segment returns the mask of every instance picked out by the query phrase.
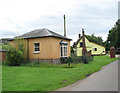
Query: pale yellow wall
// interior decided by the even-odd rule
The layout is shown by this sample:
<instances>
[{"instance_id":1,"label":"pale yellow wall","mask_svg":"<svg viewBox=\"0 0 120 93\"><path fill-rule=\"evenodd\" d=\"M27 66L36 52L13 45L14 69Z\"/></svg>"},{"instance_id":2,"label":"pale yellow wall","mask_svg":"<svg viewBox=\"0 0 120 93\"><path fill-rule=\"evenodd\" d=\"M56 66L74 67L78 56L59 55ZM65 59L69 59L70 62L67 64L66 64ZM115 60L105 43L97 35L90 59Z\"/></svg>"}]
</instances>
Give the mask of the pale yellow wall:
<instances>
[{"instance_id":1,"label":"pale yellow wall","mask_svg":"<svg viewBox=\"0 0 120 93\"><path fill-rule=\"evenodd\" d=\"M92 42L88 42L90 41L85 37L85 42L87 51L93 50L92 51L91 53L94 55L97 55L102 54L100 53L104 54L106 53L102 51L105 51L105 47L102 46ZM77 45L76 49L77 51L77 56L82 56L82 47L80 47L80 42L82 42L82 38ZM97 51L94 51L93 48L97 48ZM103 52L104 53L102 53L102 52Z\"/></svg>"},{"instance_id":2,"label":"pale yellow wall","mask_svg":"<svg viewBox=\"0 0 120 93\"><path fill-rule=\"evenodd\" d=\"M82 48L77 48L76 52L77 50L77 56L82 56Z\"/></svg>"},{"instance_id":3,"label":"pale yellow wall","mask_svg":"<svg viewBox=\"0 0 120 93\"><path fill-rule=\"evenodd\" d=\"M60 41L63 40L63 41L68 43L68 56L70 56L70 41L69 40L65 40L60 38L50 37L44 37L40 38L36 38L28 39L29 41L29 59L33 60L36 59L59 59L60 57ZM40 53L34 53L34 43L40 43ZM10 41L10 44L14 46L15 46L15 45L14 41ZM27 49L27 41L25 38L26 47ZM27 50L26 48L26 52L27 54Z\"/></svg>"},{"instance_id":4,"label":"pale yellow wall","mask_svg":"<svg viewBox=\"0 0 120 93\"><path fill-rule=\"evenodd\" d=\"M99 54L104 54L106 53L102 51L105 51L105 47L102 46L94 43L92 42L91 41L92 47L92 49L95 48L97 48L97 51L92 50L92 53L92 54L96 55Z\"/></svg>"}]
</instances>

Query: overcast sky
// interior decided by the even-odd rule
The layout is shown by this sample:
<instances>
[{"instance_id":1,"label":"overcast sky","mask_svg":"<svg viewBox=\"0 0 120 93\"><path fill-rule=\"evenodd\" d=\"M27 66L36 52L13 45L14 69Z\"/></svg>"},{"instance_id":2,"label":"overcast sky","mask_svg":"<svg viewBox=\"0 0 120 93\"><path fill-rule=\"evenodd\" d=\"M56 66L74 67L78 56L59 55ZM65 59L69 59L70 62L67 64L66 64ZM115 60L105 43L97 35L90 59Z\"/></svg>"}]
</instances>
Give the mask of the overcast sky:
<instances>
[{"instance_id":1,"label":"overcast sky","mask_svg":"<svg viewBox=\"0 0 120 93\"><path fill-rule=\"evenodd\" d=\"M93 33L97 36L101 36L105 41L109 30L113 27L118 18L118 1L120 0L0 0L0 38L11 37L17 36L36 29L45 28L49 29L53 31L62 35L63 35L63 17L64 13L66 16L66 21L67 37L71 38L75 42L78 38L78 34L81 33L81 29L84 28L85 30L85 34L89 34L89 35Z\"/></svg>"}]
</instances>

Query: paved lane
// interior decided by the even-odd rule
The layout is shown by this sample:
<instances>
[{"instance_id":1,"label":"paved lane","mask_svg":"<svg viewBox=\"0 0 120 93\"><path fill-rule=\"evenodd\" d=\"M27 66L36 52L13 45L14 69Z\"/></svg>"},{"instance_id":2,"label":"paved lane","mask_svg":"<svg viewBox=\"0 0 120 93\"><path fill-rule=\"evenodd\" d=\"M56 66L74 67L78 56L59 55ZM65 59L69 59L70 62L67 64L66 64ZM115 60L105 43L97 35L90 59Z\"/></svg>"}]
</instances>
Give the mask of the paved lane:
<instances>
[{"instance_id":1,"label":"paved lane","mask_svg":"<svg viewBox=\"0 0 120 93\"><path fill-rule=\"evenodd\" d=\"M108 66L105 66L99 71L86 78L82 80L80 80L77 82L64 88L59 89L56 91L118 91L118 61L114 61L116 62L111 62L113 63L106 65ZM120 63L120 60L119 61Z\"/></svg>"}]
</instances>

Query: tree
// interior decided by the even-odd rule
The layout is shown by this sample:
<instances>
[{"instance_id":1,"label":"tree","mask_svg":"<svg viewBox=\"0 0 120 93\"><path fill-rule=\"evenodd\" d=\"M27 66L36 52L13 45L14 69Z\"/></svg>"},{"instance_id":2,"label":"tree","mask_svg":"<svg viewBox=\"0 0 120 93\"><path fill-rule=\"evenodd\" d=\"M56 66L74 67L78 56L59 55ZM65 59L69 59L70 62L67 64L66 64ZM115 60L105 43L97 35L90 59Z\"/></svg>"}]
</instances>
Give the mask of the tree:
<instances>
[{"instance_id":1,"label":"tree","mask_svg":"<svg viewBox=\"0 0 120 93\"><path fill-rule=\"evenodd\" d=\"M120 48L120 20L119 18L117 22L116 22L118 33L118 38L117 43L117 47Z\"/></svg>"},{"instance_id":2,"label":"tree","mask_svg":"<svg viewBox=\"0 0 120 93\"><path fill-rule=\"evenodd\" d=\"M108 38L107 36L107 41L106 42L108 43L108 47L109 49L112 45L113 46L117 49L118 48L120 48L120 19L119 19L114 26L114 28L113 26L111 30L109 30Z\"/></svg>"},{"instance_id":3,"label":"tree","mask_svg":"<svg viewBox=\"0 0 120 93\"><path fill-rule=\"evenodd\" d=\"M103 46L107 47L106 48L106 51L109 51L110 49L110 45L108 41L104 41L106 42L103 42Z\"/></svg>"},{"instance_id":4,"label":"tree","mask_svg":"<svg viewBox=\"0 0 120 93\"><path fill-rule=\"evenodd\" d=\"M86 35L89 40L93 42L97 43L101 45L103 45L103 41L102 37L98 36L95 36L94 33L91 35Z\"/></svg>"}]
</instances>

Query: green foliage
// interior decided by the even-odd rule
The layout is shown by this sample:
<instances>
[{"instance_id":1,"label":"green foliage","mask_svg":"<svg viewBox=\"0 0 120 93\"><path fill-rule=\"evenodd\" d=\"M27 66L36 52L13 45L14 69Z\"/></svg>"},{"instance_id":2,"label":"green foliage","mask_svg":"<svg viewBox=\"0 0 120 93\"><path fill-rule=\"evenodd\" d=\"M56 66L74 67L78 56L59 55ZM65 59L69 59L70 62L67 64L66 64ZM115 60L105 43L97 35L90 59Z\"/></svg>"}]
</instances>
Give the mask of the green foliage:
<instances>
[{"instance_id":1,"label":"green foliage","mask_svg":"<svg viewBox=\"0 0 120 93\"><path fill-rule=\"evenodd\" d=\"M2 73L2 90L5 91L52 91L62 87L66 86L75 82L79 80L83 79L87 76L95 72L100 70L102 66L106 65L118 59L113 58L112 60L110 57L106 56L95 56L95 57L94 61L93 61L88 64L84 64L80 63L75 65L74 68L58 68L50 67L52 68L40 67L25 67L19 66L21 67L15 67L3 66Z\"/></svg>"},{"instance_id":2,"label":"green foliage","mask_svg":"<svg viewBox=\"0 0 120 93\"><path fill-rule=\"evenodd\" d=\"M71 53L73 53L74 52L73 47L72 45L70 48Z\"/></svg>"},{"instance_id":3,"label":"green foliage","mask_svg":"<svg viewBox=\"0 0 120 93\"><path fill-rule=\"evenodd\" d=\"M117 44L118 40L118 32L117 28L113 27L110 31L109 29L108 40L110 42L110 46L112 46L117 47L118 45L117 46L118 42Z\"/></svg>"},{"instance_id":4,"label":"green foliage","mask_svg":"<svg viewBox=\"0 0 120 93\"><path fill-rule=\"evenodd\" d=\"M96 43L103 45L103 41L102 37L98 36L95 36L94 33L91 35L86 35L89 40Z\"/></svg>"},{"instance_id":5,"label":"green foliage","mask_svg":"<svg viewBox=\"0 0 120 93\"><path fill-rule=\"evenodd\" d=\"M17 50L21 51L23 54L24 59L28 58L27 57L27 56L26 52L27 54L26 49L26 44L24 39L23 38L15 37L14 42L14 46L16 49Z\"/></svg>"},{"instance_id":6,"label":"green foliage","mask_svg":"<svg viewBox=\"0 0 120 93\"><path fill-rule=\"evenodd\" d=\"M19 66L25 62L24 59L24 55L25 51L24 47L24 43L21 42L21 39L17 39L19 38L15 39L14 43L15 45L15 47L13 47L13 46L9 44L5 45L3 45L3 49L7 50L6 63L5 61L6 65L13 66Z\"/></svg>"},{"instance_id":7,"label":"green foliage","mask_svg":"<svg viewBox=\"0 0 120 93\"><path fill-rule=\"evenodd\" d=\"M3 48L7 50L7 54L6 58L7 60L6 64L10 66L19 66L23 61L23 52L14 48L14 47L9 44L9 45L2 46L5 47Z\"/></svg>"},{"instance_id":8,"label":"green foliage","mask_svg":"<svg viewBox=\"0 0 120 93\"><path fill-rule=\"evenodd\" d=\"M110 50L110 45L108 41L104 41L106 42L103 42L103 44L106 48L106 51Z\"/></svg>"},{"instance_id":9,"label":"green foliage","mask_svg":"<svg viewBox=\"0 0 120 93\"><path fill-rule=\"evenodd\" d=\"M116 48L120 48L120 20L117 20L116 25L115 23L114 28L113 26L111 30L109 30L108 38L107 36L107 41L105 43L106 46L109 50L111 46L114 46Z\"/></svg>"}]
</instances>

